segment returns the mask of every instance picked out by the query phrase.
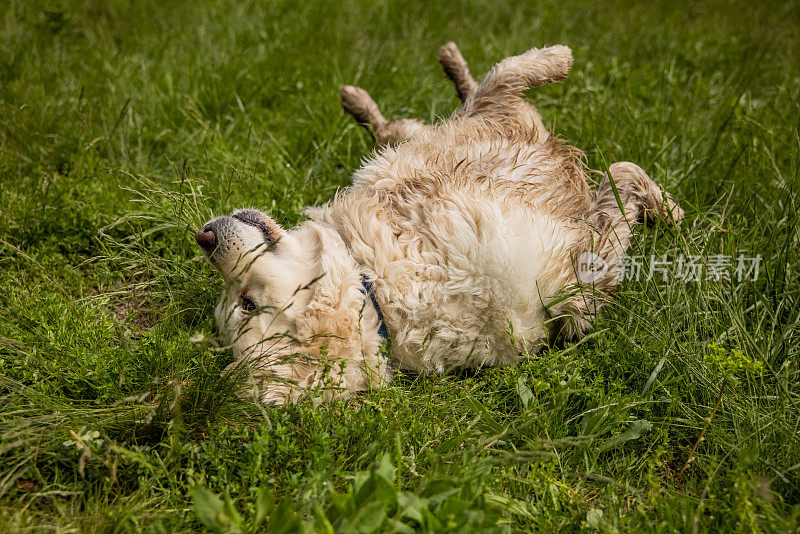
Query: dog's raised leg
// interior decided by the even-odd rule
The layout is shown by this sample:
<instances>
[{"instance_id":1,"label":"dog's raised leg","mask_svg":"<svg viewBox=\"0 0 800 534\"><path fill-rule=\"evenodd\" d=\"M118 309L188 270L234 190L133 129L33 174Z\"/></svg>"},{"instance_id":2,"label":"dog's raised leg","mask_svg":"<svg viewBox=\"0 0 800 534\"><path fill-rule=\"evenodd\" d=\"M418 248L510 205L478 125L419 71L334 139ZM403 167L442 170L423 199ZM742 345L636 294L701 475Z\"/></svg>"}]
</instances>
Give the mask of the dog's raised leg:
<instances>
[{"instance_id":1,"label":"dog's raised leg","mask_svg":"<svg viewBox=\"0 0 800 534\"><path fill-rule=\"evenodd\" d=\"M493 67L465 104L464 109L474 113L496 111L503 111L504 108L511 107L521 100L523 94L527 89L552 83L566 78L572 65L572 53L569 47L560 45L540 49L532 49L521 55L506 58Z\"/></svg>"},{"instance_id":2,"label":"dog's raised leg","mask_svg":"<svg viewBox=\"0 0 800 534\"><path fill-rule=\"evenodd\" d=\"M618 286L622 278L625 254L630 244L633 225L642 222L653 222L658 218L669 224L678 224L683 216L683 209L668 196L664 194L655 182L637 165L627 162L620 162L612 165L595 193L585 219L588 226L585 248L574 252L574 265L578 283L584 288L575 295L559 303L555 312L568 318L563 324L567 337L582 333L591 327L590 320L603 304L606 294Z\"/></svg>"},{"instance_id":3,"label":"dog's raised leg","mask_svg":"<svg viewBox=\"0 0 800 534\"><path fill-rule=\"evenodd\" d=\"M359 124L367 129L372 133L378 147L398 144L433 127L415 119L402 119L389 121L383 116L375 102L365 90L354 86L343 86L340 90L341 103L344 110L353 116Z\"/></svg>"},{"instance_id":4,"label":"dog's raised leg","mask_svg":"<svg viewBox=\"0 0 800 534\"><path fill-rule=\"evenodd\" d=\"M341 103L345 111L354 116L357 122L372 133L379 147L399 143L423 132L432 127L416 119L402 119L389 121L383 116L375 102L365 90L354 86L343 86L340 90ZM470 74L468 66L455 43L449 42L440 49L438 59L448 77L452 80L462 101L473 95L478 85Z\"/></svg>"},{"instance_id":5,"label":"dog's raised leg","mask_svg":"<svg viewBox=\"0 0 800 534\"><path fill-rule=\"evenodd\" d=\"M506 124L513 128L521 127L535 134L536 141L543 142L549 137L550 133L544 126L541 116L533 105L523 99L523 93L530 88L544 85L564 79L568 75L573 60L570 48L561 45L540 49L532 49L521 55L506 58L494 66L470 96L466 99L462 108L457 113L463 115L485 115L501 124ZM513 122L507 119L514 117Z\"/></svg>"},{"instance_id":6,"label":"dog's raised leg","mask_svg":"<svg viewBox=\"0 0 800 534\"><path fill-rule=\"evenodd\" d=\"M438 57L438 61L442 66L446 74L454 84L460 99L465 101L474 94L478 87L478 83L474 79L470 73L468 65L461 53L456 44L452 42L448 42L440 50Z\"/></svg>"}]
</instances>

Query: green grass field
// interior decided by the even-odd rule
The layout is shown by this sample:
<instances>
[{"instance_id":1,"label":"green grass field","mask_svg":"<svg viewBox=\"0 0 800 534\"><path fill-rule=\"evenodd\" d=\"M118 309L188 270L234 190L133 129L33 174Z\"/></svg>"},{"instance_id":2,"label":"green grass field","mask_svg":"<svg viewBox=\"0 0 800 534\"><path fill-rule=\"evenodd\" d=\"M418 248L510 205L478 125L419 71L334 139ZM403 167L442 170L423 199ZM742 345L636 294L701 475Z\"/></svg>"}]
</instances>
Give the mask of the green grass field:
<instances>
[{"instance_id":1,"label":"green grass field","mask_svg":"<svg viewBox=\"0 0 800 534\"><path fill-rule=\"evenodd\" d=\"M786 532L800 525L800 216L800 6L794 2L579 2L426 2L84 1L42 2L10 0L0 13L0 531L315 531L326 532L707 531ZM400 374L390 388L327 404L266 408L241 400L237 379L219 375L232 356L216 345L212 312L222 284L194 245L193 230L211 215L248 205L267 210L283 225L298 222L302 207L327 200L372 150L371 138L339 109L338 86L357 83L370 91L388 117L448 117L458 100L435 60L438 47L456 40L477 76L501 58L538 46L561 43L572 46L576 62L567 81L529 93L555 132L586 152L590 167L601 170L622 159L638 163L687 210L679 232L660 227L640 231L630 252L658 276L626 280L588 338L557 343L514 367L441 377ZM762 258L757 279L732 275L740 255ZM678 257L705 264L698 281L682 278ZM733 258L730 279L706 276L721 258ZM662 276L663 259L677 260Z\"/></svg>"}]
</instances>

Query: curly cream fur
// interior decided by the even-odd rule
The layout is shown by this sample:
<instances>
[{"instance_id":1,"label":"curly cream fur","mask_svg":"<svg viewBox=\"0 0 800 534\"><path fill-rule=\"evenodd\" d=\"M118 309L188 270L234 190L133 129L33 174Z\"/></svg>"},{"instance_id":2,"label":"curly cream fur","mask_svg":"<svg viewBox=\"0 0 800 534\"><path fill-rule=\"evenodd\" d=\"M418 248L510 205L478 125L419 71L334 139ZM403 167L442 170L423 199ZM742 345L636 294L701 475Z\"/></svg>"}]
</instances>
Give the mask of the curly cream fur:
<instances>
[{"instance_id":1,"label":"curly cream fur","mask_svg":"<svg viewBox=\"0 0 800 534\"><path fill-rule=\"evenodd\" d=\"M229 333L234 349L245 362L266 354L267 361L256 366L256 377L280 377L290 383L263 382L262 397L273 402L293 401L302 390L325 381L341 394L380 385L389 379L387 363L378 356L377 313L360 287L362 275L374 281L375 295L392 339L392 358L398 367L441 374L457 368L503 365L516 361L521 353L533 353L557 331L576 336L586 331L608 293L620 283L620 261L630 241L632 224L657 215L671 222L680 220L682 212L636 164L617 162L592 194L582 153L547 132L535 107L521 98L525 89L565 78L572 64L571 50L564 46L536 49L501 61L477 84L456 46L449 42L440 53L439 59L464 102L448 121L434 126L413 120L388 121L365 90L348 86L341 89L343 108L374 133L379 150L354 173L352 186L338 192L329 203L306 210L310 219L282 235L274 249L256 257L246 272L236 273L217 314L221 329ZM250 276L260 277L262 298L283 294L275 303L288 307L243 334L233 303ZM310 284L303 299L286 291ZM589 284L580 275L588 270L592 275ZM284 333L292 340L270 341ZM274 270L282 273L280 279L269 278ZM292 361L278 361L281 355L293 357ZM253 231L242 226L236 235Z\"/></svg>"}]
</instances>

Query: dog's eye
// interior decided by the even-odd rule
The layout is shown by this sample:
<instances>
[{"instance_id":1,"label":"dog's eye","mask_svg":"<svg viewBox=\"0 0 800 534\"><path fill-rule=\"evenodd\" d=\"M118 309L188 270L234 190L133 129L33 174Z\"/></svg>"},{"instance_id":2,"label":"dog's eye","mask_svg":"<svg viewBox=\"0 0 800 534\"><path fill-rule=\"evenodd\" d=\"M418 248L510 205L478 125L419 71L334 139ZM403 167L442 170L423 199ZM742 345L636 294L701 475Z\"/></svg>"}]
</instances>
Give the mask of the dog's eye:
<instances>
[{"instance_id":1,"label":"dog's eye","mask_svg":"<svg viewBox=\"0 0 800 534\"><path fill-rule=\"evenodd\" d=\"M241 296L241 306L243 311L248 313L254 311L257 307L256 303L251 299L245 296Z\"/></svg>"}]
</instances>

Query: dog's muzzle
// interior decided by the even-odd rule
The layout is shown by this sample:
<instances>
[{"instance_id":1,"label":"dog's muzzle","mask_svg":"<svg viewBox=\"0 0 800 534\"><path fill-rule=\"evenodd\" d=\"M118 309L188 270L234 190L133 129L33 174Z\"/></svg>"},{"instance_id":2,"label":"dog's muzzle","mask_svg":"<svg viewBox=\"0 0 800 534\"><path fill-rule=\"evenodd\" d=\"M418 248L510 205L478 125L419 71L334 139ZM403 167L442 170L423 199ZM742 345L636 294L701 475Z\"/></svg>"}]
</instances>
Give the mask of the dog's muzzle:
<instances>
[{"instance_id":1,"label":"dog's muzzle","mask_svg":"<svg viewBox=\"0 0 800 534\"><path fill-rule=\"evenodd\" d=\"M214 250L216 248L217 240L212 224L208 223L203 228L198 230L195 235L195 238L198 244L204 252L211 254Z\"/></svg>"},{"instance_id":2,"label":"dog's muzzle","mask_svg":"<svg viewBox=\"0 0 800 534\"><path fill-rule=\"evenodd\" d=\"M210 262L223 271L234 264L236 260L251 250L264 244L268 247L274 243L279 231L273 220L266 215L256 210L245 209L235 211L229 216L218 217L208 222L195 233L195 239L203 252Z\"/></svg>"}]
</instances>

